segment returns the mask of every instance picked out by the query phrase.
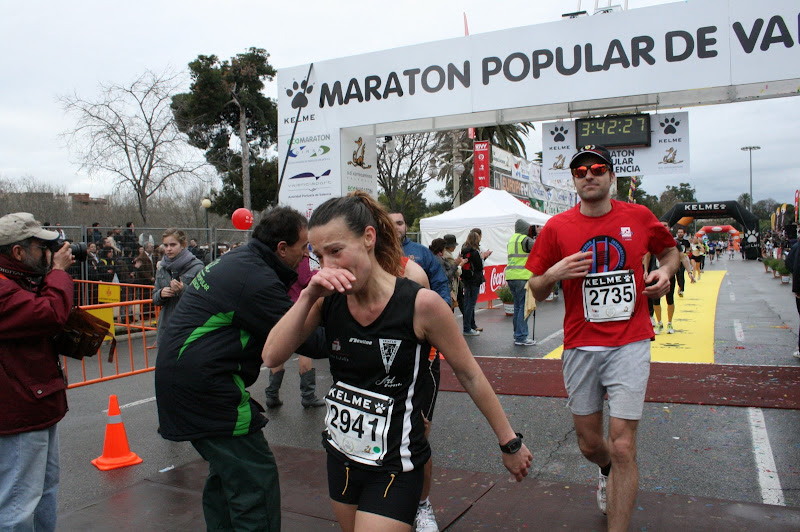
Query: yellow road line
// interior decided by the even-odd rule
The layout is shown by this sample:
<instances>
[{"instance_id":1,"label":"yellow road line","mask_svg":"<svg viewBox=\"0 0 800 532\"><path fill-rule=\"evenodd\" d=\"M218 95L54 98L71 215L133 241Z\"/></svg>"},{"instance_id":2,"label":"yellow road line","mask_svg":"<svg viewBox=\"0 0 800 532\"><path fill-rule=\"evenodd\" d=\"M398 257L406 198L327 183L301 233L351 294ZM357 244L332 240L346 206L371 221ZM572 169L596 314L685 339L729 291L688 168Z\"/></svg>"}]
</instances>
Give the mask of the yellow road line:
<instances>
[{"instance_id":1,"label":"yellow road line","mask_svg":"<svg viewBox=\"0 0 800 532\"><path fill-rule=\"evenodd\" d=\"M676 332L670 335L666 334L667 312L666 298L661 299L662 319L665 329L651 345L651 360L659 362L714 363L714 329L717 300L720 286L727 271L709 271L704 272L700 281L691 285L687 274L685 294L683 298L678 297L676 286L675 303L675 314L673 318L673 325ZM544 357L550 359L560 359L563 352L563 343Z\"/></svg>"}]
</instances>

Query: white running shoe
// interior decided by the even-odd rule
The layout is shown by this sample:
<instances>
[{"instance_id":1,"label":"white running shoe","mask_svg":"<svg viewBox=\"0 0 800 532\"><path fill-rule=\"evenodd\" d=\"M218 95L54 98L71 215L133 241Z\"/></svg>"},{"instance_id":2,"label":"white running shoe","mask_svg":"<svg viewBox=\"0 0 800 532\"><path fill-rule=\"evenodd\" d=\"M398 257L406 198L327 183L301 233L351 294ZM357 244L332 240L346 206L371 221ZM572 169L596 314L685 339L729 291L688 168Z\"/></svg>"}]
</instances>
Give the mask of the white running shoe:
<instances>
[{"instance_id":1,"label":"white running shoe","mask_svg":"<svg viewBox=\"0 0 800 532\"><path fill-rule=\"evenodd\" d=\"M467 332L468 331L463 332L463 335L466 336L476 336L480 335L480 332L474 329L471 329L471 330Z\"/></svg>"},{"instance_id":2,"label":"white running shoe","mask_svg":"<svg viewBox=\"0 0 800 532\"><path fill-rule=\"evenodd\" d=\"M654 328L654 332L657 336L658 335L663 331L663 324L664 323L660 322L656 324Z\"/></svg>"},{"instance_id":3,"label":"white running shoe","mask_svg":"<svg viewBox=\"0 0 800 532\"><path fill-rule=\"evenodd\" d=\"M430 502L426 501L424 504L420 504L417 511L414 522L414 528L416 532L437 532L439 531L434 512Z\"/></svg>"},{"instance_id":4,"label":"white running shoe","mask_svg":"<svg viewBox=\"0 0 800 532\"><path fill-rule=\"evenodd\" d=\"M793 353L793 357L800 359L800 349Z\"/></svg>"},{"instance_id":5,"label":"white running shoe","mask_svg":"<svg viewBox=\"0 0 800 532\"><path fill-rule=\"evenodd\" d=\"M667 334L674 334L675 332L675 331L671 323L668 323L667 326Z\"/></svg>"},{"instance_id":6,"label":"white running shoe","mask_svg":"<svg viewBox=\"0 0 800 532\"><path fill-rule=\"evenodd\" d=\"M656 320L654 316L650 316L651 325L655 328L657 325L657 324Z\"/></svg>"},{"instance_id":7,"label":"white running shoe","mask_svg":"<svg viewBox=\"0 0 800 532\"><path fill-rule=\"evenodd\" d=\"M552 293L550 293L545 300L546 301L553 301L554 297L554 294Z\"/></svg>"},{"instance_id":8,"label":"white running shoe","mask_svg":"<svg viewBox=\"0 0 800 532\"><path fill-rule=\"evenodd\" d=\"M532 346L536 345L536 341L532 339L526 339L523 341L516 341L513 343L517 346Z\"/></svg>"},{"instance_id":9,"label":"white running shoe","mask_svg":"<svg viewBox=\"0 0 800 532\"><path fill-rule=\"evenodd\" d=\"M599 472L599 477L597 493L596 495L598 507L603 514L607 514L607 493L606 495L608 477Z\"/></svg>"}]
</instances>

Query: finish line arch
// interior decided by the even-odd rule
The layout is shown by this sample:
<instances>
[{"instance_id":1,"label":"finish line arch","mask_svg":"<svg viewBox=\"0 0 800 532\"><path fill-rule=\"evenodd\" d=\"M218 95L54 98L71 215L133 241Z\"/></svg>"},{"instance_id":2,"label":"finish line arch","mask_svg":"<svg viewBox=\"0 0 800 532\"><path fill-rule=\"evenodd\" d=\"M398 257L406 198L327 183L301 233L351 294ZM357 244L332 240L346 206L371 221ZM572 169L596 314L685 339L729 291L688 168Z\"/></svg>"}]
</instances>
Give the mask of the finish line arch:
<instances>
[{"instance_id":1,"label":"finish line arch","mask_svg":"<svg viewBox=\"0 0 800 532\"><path fill-rule=\"evenodd\" d=\"M377 197L377 138L392 135L565 118L659 110L799 95L800 76L798 14L797 0L777 0L755 3L748 0L705 0L701 2L672 3L503 30L278 69L278 103L279 201L309 215L324 201L360 188Z\"/></svg>"},{"instance_id":2,"label":"finish line arch","mask_svg":"<svg viewBox=\"0 0 800 532\"><path fill-rule=\"evenodd\" d=\"M682 203L677 204L660 218L671 226L679 222L682 218L689 217L696 219L723 218L733 218L743 225L744 230L741 236L741 242L747 259L753 260L758 258L760 249L759 238L759 220L756 216L737 201L723 201L719 202L704 202Z\"/></svg>"}]
</instances>

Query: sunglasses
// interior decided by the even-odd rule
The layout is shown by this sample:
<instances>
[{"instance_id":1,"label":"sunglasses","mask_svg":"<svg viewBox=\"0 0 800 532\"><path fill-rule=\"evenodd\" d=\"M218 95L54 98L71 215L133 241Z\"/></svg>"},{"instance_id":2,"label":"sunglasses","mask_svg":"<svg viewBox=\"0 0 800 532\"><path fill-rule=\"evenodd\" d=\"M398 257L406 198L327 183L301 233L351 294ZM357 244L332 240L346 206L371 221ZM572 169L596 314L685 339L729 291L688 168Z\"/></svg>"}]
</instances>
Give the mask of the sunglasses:
<instances>
[{"instance_id":1,"label":"sunglasses","mask_svg":"<svg viewBox=\"0 0 800 532\"><path fill-rule=\"evenodd\" d=\"M590 166L581 166L570 169L574 178L582 178L586 177L588 171L594 176L597 177L604 175L609 169L609 165L605 164L597 163Z\"/></svg>"}]
</instances>

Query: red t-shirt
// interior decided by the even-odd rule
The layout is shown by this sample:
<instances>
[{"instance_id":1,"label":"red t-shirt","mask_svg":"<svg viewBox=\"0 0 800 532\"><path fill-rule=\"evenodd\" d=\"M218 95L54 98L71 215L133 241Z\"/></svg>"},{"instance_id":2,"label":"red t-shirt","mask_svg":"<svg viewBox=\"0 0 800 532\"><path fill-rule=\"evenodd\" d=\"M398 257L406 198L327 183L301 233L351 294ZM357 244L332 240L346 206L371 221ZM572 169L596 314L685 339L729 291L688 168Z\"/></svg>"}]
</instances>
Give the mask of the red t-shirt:
<instances>
[{"instance_id":1,"label":"red t-shirt","mask_svg":"<svg viewBox=\"0 0 800 532\"><path fill-rule=\"evenodd\" d=\"M600 346L615 347L653 337L653 330L649 318L646 297L641 294L644 287L643 257L649 251L658 256L665 248L676 246L675 240L669 232L646 207L612 200L612 210L601 217L591 217L581 214L579 205L550 219L541 231L525 266L536 275L542 275L553 265L565 257L583 251L594 251L594 263L591 273L597 273L621 270L633 270L636 287L636 301L631 319L625 321L587 322L584 317L582 279L572 279L562 281L565 304L564 333L564 349L588 346Z\"/></svg>"}]
</instances>

